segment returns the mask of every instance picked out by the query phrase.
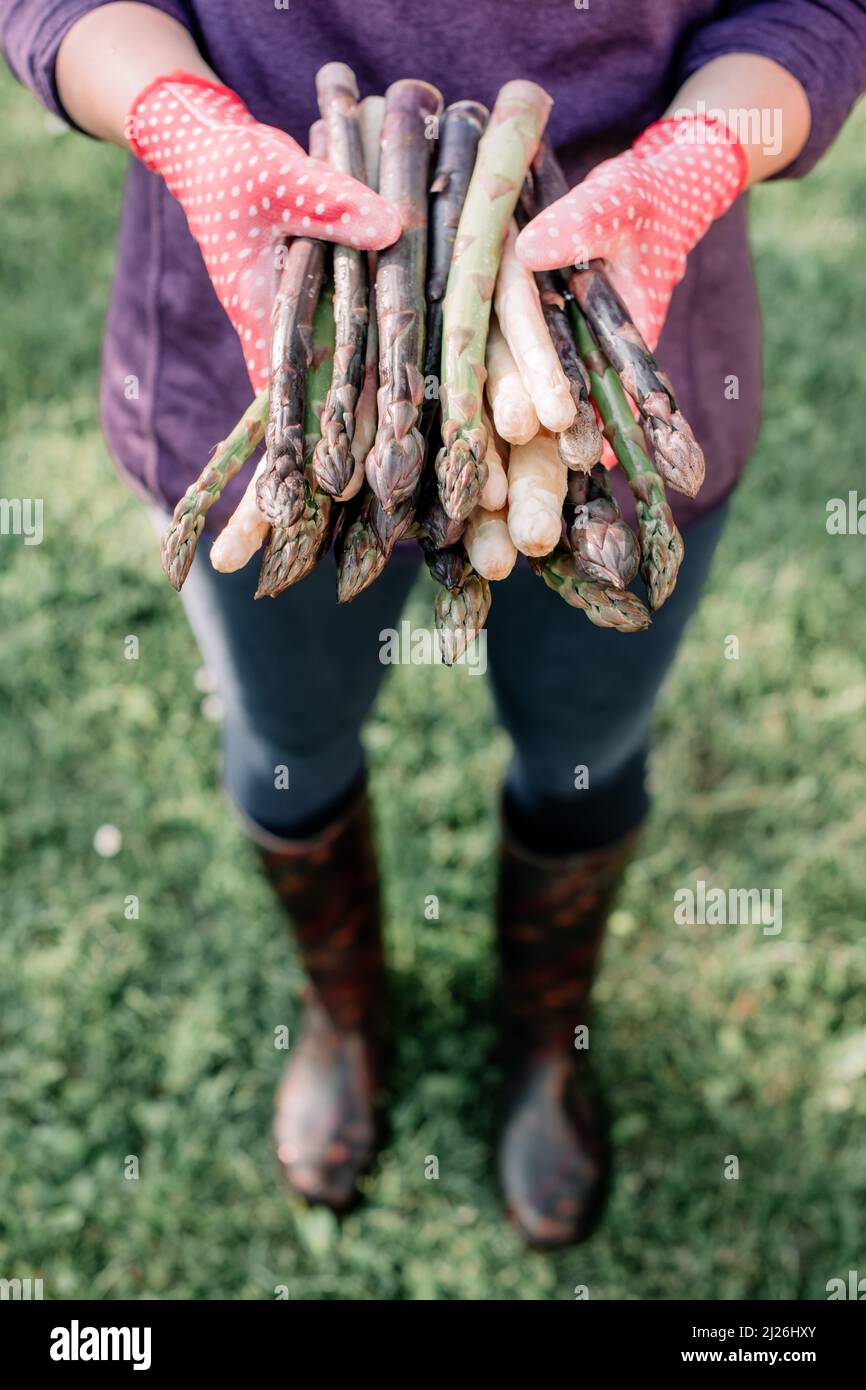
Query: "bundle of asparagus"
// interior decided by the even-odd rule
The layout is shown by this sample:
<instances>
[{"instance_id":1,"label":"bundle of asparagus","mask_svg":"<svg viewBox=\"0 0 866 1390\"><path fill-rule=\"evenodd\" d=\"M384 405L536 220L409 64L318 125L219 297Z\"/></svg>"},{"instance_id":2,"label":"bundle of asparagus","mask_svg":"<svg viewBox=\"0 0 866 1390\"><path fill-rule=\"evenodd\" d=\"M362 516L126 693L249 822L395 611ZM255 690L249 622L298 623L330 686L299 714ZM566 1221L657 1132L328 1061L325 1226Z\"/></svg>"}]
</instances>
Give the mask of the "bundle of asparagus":
<instances>
[{"instance_id":1,"label":"bundle of asparagus","mask_svg":"<svg viewBox=\"0 0 866 1390\"><path fill-rule=\"evenodd\" d=\"M547 585L597 625L633 633L648 626L651 612L629 588L639 569L652 611L672 592L683 551L662 482L694 496L703 475L702 456L672 391L599 264L532 276L513 252L517 229L565 191L564 178L543 136L551 98L530 81L508 82L490 112L469 99L443 109L437 89L409 78L360 103L355 74L343 63L328 63L316 76L320 119L310 131L311 151L385 195L400 211L401 237L377 256L300 237L285 247L272 317L270 390L259 394L179 503L163 544L164 571L178 590L187 577L208 511L265 438L266 449L240 503L211 549L216 569L237 570L262 551L257 597L276 596L308 574L333 542L339 602L349 602L380 575L400 539L415 536L438 587L434 617L445 662L457 661L488 618L493 584L507 577L521 552ZM638 535L625 523L609 486L599 421L634 495Z\"/></svg>"}]
</instances>

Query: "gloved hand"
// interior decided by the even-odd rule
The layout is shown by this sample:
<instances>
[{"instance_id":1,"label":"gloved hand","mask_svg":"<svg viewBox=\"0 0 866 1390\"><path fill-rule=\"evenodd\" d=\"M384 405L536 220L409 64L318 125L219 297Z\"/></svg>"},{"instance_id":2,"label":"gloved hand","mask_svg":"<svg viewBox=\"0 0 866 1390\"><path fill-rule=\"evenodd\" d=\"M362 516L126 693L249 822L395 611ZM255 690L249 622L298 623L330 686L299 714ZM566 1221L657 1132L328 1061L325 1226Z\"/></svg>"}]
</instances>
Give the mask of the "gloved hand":
<instances>
[{"instance_id":1,"label":"gloved hand","mask_svg":"<svg viewBox=\"0 0 866 1390\"><path fill-rule=\"evenodd\" d=\"M240 338L253 387L258 390L268 382L268 318L277 282L274 243L278 237L305 235L371 249L381 249L396 240L402 228L398 214L390 204L357 181L308 156L290 136L276 128L258 123L238 96L220 84L186 72L174 72L151 82L133 103L128 119L129 144L147 168L159 173L182 206L218 297Z\"/></svg>"},{"instance_id":2,"label":"gloved hand","mask_svg":"<svg viewBox=\"0 0 866 1390\"><path fill-rule=\"evenodd\" d=\"M518 257L533 270L553 269L597 259L606 261L610 276L649 347L654 350L662 329L673 290L685 273L687 255L716 219L726 212L744 187L747 171L745 150L721 121L691 114L654 123L637 139L631 149L597 166L568 194L543 211L522 232L517 242Z\"/></svg>"}]
</instances>

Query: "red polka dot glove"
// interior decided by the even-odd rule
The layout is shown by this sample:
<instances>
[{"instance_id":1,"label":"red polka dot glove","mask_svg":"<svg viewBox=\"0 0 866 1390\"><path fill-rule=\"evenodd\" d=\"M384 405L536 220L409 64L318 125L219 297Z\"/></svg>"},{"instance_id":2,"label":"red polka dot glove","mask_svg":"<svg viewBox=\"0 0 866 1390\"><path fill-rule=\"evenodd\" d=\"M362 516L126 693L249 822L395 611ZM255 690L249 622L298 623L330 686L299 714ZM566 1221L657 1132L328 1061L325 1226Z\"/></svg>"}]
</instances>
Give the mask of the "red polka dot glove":
<instances>
[{"instance_id":1,"label":"red polka dot glove","mask_svg":"<svg viewBox=\"0 0 866 1390\"><path fill-rule=\"evenodd\" d=\"M308 156L290 136L276 128L258 123L237 95L213 81L181 71L151 81L132 105L126 125L132 150L148 168L160 174L182 206L218 296L242 342L250 378L256 391L268 383L268 317L274 297L277 263L274 244L280 236L307 235L369 249L380 249L394 242L402 230L398 214L390 204L357 181Z\"/></svg>"},{"instance_id":2,"label":"red polka dot glove","mask_svg":"<svg viewBox=\"0 0 866 1390\"><path fill-rule=\"evenodd\" d=\"M713 222L729 208L743 188L747 172L745 151L720 120L689 115L661 120L648 128L628 151L597 166L576 188L538 215L522 232L517 242L518 257L533 270L547 270L602 259L631 316L651 349L656 347L674 288L684 276L687 255Z\"/></svg>"}]
</instances>

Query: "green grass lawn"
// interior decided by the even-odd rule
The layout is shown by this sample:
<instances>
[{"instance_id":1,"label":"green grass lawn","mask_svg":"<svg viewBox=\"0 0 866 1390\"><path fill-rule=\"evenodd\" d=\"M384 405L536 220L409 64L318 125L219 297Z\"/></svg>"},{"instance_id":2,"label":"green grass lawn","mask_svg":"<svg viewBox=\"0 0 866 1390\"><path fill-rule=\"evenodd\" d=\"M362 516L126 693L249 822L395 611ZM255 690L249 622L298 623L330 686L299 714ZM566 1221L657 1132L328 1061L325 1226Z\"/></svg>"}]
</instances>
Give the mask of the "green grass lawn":
<instances>
[{"instance_id":1,"label":"green grass lawn","mask_svg":"<svg viewBox=\"0 0 866 1390\"><path fill-rule=\"evenodd\" d=\"M43 1277L46 1297L268 1299L284 1284L294 1299L568 1299L584 1283L594 1298L824 1298L827 1279L866 1269L866 956L863 943L866 792L865 538L826 535L825 502L864 485L863 229L866 225L865 110L809 180L760 190L753 200L754 241L766 322L765 425L708 590L659 709L654 814L611 928L593 1048L614 1109L618 1172L605 1224L588 1246L550 1258L526 1253L502 1219L490 1161L497 1082L488 1060L494 805L508 745L490 730L490 693L464 671L397 667L369 729L400 1024L392 1135L363 1207L343 1223L292 1208L278 1185L269 1136L272 1094L286 1055L273 1047L274 1027L295 1023L299 974L286 949L284 924L218 791L218 726L203 715L197 656L176 597L161 576L151 519L111 470L96 418L98 356L124 156L56 128L5 73L0 81L0 199L3 203L0 497L45 497L45 543L0 539L0 1276ZM780 885L786 910L782 935L764 938L754 927L673 927L672 892L698 878L722 885ZM122 830L122 852L107 860L95 854L94 832L106 823ZM424 898L440 896L440 921L425 921ZM140 660L124 659L126 635L140 637ZM739 1157L739 1180L724 1180L726 1155ZM740 660L724 659L726 636L739 637ZM439 1157L439 1181L424 1179L429 1154ZM126 920L124 903L138 896L140 919ZM128 1155L139 1159L139 1179L124 1177ZM414 596L423 623L429 594Z\"/></svg>"}]
</instances>

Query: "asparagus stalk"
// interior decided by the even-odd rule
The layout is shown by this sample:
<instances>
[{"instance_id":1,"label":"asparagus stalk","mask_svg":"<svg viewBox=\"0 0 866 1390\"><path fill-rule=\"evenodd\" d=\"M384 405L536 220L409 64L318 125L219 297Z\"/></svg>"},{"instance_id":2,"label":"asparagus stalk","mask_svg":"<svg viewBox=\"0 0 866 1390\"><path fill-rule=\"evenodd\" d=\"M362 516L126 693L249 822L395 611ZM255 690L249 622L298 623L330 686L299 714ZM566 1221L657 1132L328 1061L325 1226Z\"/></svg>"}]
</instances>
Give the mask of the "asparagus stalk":
<instances>
[{"instance_id":1,"label":"asparagus stalk","mask_svg":"<svg viewBox=\"0 0 866 1390\"><path fill-rule=\"evenodd\" d=\"M371 495L368 491L362 505L354 519L346 521L335 542L335 550L337 561L337 602L348 603L380 575L385 563L384 553L377 543L376 536L369 519L369 499Z\"/></svg>"},{"instance_id":2,"label":"asparagus stalk","mask_svg":"<svg viewBox=\"0 0 866 1390\"><path fill-rule=\"evenodd\" d=\"M355 426L355 411L364 376L368 310L368 267L366 254L351 245L334 246L334 314L336 329L333 376L321 418L321 438L316 448L313 465L317 481L324 491L336 497L344 492L353 473L355 461L351 449ZM344 63L335 62L324 65L315 76L319 110L327 125L328 159L332 167L362 182L367 178L358 108L358 90L354 73Z\"/></svg>"},{"instance_id":3,"label":"asparagus stalk","mask_svg":"<svg viewBox=\"0 0 866 1390\"><path fill-rule=\"evenodd\" d=\"M578 347L590 376L593 397L602 417L604 432L625 472L635 499L641 554L640 571L648 592L651 609L657 610L673 592L684 551L682 538L675 524L665 493L664 485L645 452L643 435L633 416L618 376L597 346L579 309L572 301L569 306Z\"/></svg>"},{"instance_id":4,"label":"asparagus stalk","mask_svg":"<svg viewBox=\"0 0 866 1390\"><path fill-rule=\"evenodd\" d=\"M622 385L639 409L650 439L658 472L678 491L693 498L699 490L706 474L704 457L689 425L678 408L673 389L608 278L601 262L595 261L584 269L575 268L568 273L568 288L579 304L603 352L620 377ZM538 207L545 208L568 192L567 182L550 145L543 141L533 163L533 177Z\"/></svg>"},{"instance_id":5,"label":"asparagus stalk","mask_svg":"<svg viewBox=\"0 0 866 1390\"><path fill-rule=\"evenodd\" d=\"M327 544L332 512L332 498L317 488L312 463L315 448L320 438L320 417L332 376L335 336L335 327L330 294L321 295L314 319L312 356L306 379L304 413L305 447L304 510L300 518L289 526L273 526L261 563L256 598L274 597L306 576L318 561Z\"/></svg>"},{"instance_id":6,"label":"asparagus stalk","mask_svg":"<svg viewBox=\"0 0 866 1390\"><path fill-rule=\"evenodd\" d=\"M419 525L436 547L447 548L455 544L461 537L465 524L465 520L454 520L445 511L434 479L425 477L422 486L417 520Z\"/></svg>"},{"instance_id":7,"label":"asparagus stalk","mask_svg":"<svg viewBox=\"0 0 866 1390\"><path fill-rule=\"evenodd\" d=\"M342 502L349 500L359 492L364 482L366 459L375 441L378 419L377 401L379 348L375 288L377 258L375 252L368 252L368 279L369 289L364 377L354 416L355 427L351 445L354 467L350 480L337 499ZM385 108L385 97L366 97L359 107L359 116L364 152L366 183L374 191L378 191L379 159L379 144Z\"/></svg>"},{"instance_id":8,"label":"asparagus stalk","mask_svg":"<svg viewBox=\"0 0 866 1390\"><path fill-rule=\"evenodd\" d=\"M380 351L380 383L378 397L378 428L375 442L366 462L367 479L386 511L390 511L415 493L423 465L424 443L416 424L424 392L423 370L427 220L427 178L431 144L427 136L429 118L439 118L442 95L431 85L411 79L393 83L386 94L386 113L382 131L379 179L381 194L399 209L403 231L395 244L379 253L376 290Z\"/></svg>"},{"instance_id":9,"label":"asparagus stalk","mask_svg":"<svg viewBox=\"0 0 866 1390\"><path fill-rule=\"evenodd\" d=\"M517 550L510 535L505 507L490 509L479 505L467 520L463 544L468 559L478 574L491 581L502 581L511 573L517 560Z\"/></svg>"},{"instance_id":10,"label":"asparagus stalk","mask_svg":"<svg viewBox=\"0 0 866 1390\"><path fill-rule=\"evenodd\" d=\"M448 106L440 122L438 152L434 179L430 189L429 264L426 295L427 303L426 338L424 371L425 381L439 378L442 347L443 321L443 304L458 226L480 139L489 115L487 108L473 101L458 101ZM426 397L422 409L421 432L428 440L441 405L437 395Z\"/></svg>"},{"instance_id":11,"label":"asparagus stalk","mask_svg":"<svg viewBox=\"0 0 866 1390\"><path fill-rule=\"evenodd\" d=\"M304 384L312 350L312 323L321 288L325 266L325 248L322 242L308 238L297 238L288 246L271 317L272 331L270 365L270 410L266 438L266 465L257 480L257 499L262 512L273 525L290 525L302 518L305 505L304 471ZM323 121L315 122L310 132L310 154L322 159L327 150L327 132Z\"/></svg>"},{"instance_id":12,"label":"asparagus stalk","mask_svg":"<svg viewBox=\"0 0 866 1390\"><path fill-rule=\"evenodd\" d=\"M429 536L423 535L419 537L419 544L429 571L438 584L447 589L455 589L460 586L465 568L465 555L462 545L458 543L444 547L437 546Z\"/></svg>"},{"instance_id":13,"label":"asparagus stalk","mask_svg":"<svg viewBox=\"0 0 866 1390\"><path fill-rule=\"evenodd\" d=\"M353 519L340 530L335 545L337 560L337 598L340 603L349 602L378 578L390 557L396 543L408 530L414 521L415 500L413 496L394 507L390 513L386 512L373 492L369 490L361 499Z\"/></svg>"},{"instance_id":14,"label":"asparagus stalk","mask_svg":"<svg viewBox=\"0 0 866 1390\"><path fill-rule=\"evenodd\" d=\"M378 378L378 334L375 305L375 287L371 285L369 297L369 314L363 382L354 414L354 431L351 443L353 467L348 483L336 500L343 502L348 501L360 491L365 479L365 462L375 440L378 419L377 402Z\"/></svg>"},{"instance_id":15,"label":"asparagus stalk","mask_svg":"<svg viewBox=\"0 0 866 1390\"><path fill-rule=\"evenodd\" d=\"M464 519L478 502L486 477L486 437L481 411L485 369L485 354L491 304L505 237L530 162L536 150L552 101L542 88L528 81L511 81L500 90L491 116L480 142L459 225L443 308L443 344L441 380L443 448L435 460L440 493L446 512L456 519Z\"/></svg>"},{"instance_id":16,"label":"asparagus stalk","mask_svg":"<svg viewBox=\"0 0 866 1390\"><path fill-rule=\"evenodd\" d=\"M437 593L434 608L434 618L444 665L451 666L462 657L477 634L484 628L491 605L490 585L466 563L459 585L452 588L441 588Z\"/></svg>"},{"instance_id":17,"label":"asparagus stalk","mask_svg":"<svg viewBox=\"0 0 866 1390\"><path fill-rule=\"evenodd\" d=\"M524 385L510 349L502 334L494 312L490 320L486 356L486 391L492 414L495 431L509 444L526 444L533 438L539 429L539 421L530 396Z\"/></svg>"},{"instance_id":18,"label":"asparagus stalk","mask_svg":"<svg viewBox=\"0 0 866 1390\"><path fill-rule=\"evenodd\" d=\"M362 138L367 185L374 191L379 191L380 141L385 112L385 98L377 95L364 98L359 107L359 116Z\"/></svg>"},{"instance_id":19,"label":"asparagus stalk","mask_svg":"<svg viewBox=\"0 0 866 1390\"><path fill-rule=\"evenodd\" d=\"M561 547L548 560L542 572L543 581L570 605L583 610L596 626L613 628L622 632L642 631L650 625L650 615L645 606L635 594L600 584L588 576L576 562L573 555Z\"/></svg>"},{"instance_id":20,"label":"asparagus stalk","mask_svg":"<svg viewBox=\"0 0 866 1390\"><path fill-rule=\"evenodd\" d=\"M639 550L634 533L623 519L618 505L610 492L607 469L599 462L590 474L574 473L569 476L567 507L573 509L569 529L569 542L577 562L590 577L600 583L624 589L631 583L639 569Z\"/></svg>"},{"instance_id":21,"label":"asparagus stalk","mask_svg":"<svg viewBox=\"0 0 866 1390\"><path fill-rule=\"evenodd\" d=\"M660 370L654 356L630 318L624 304L604 272L600 262L592 262L588 269L571 272L568 284L606 357L616 371L625 390L638 407L651 445L657 470L674 490L691 497L696 496L705 478L705 458L689 424L679 409L669 378Z\"/></svg>"},{"instance_id":22,"label":"asparagus stalk","mask_svg":"<svg viewBox=\"0 0 866 1390\"><path fill-rule=\"evenodd\" d=\"M535 277L543 313L550 337L569 385L576 412L573 424L556 436L561 459L568 468L588 473L602 456L603 442L589 397L589 377L576 349L561 284L552 272L536 272ZM539 209L532 180L528 177L522 190L518 212L518 222L522 227L535 217ZM546 146L543 140L538 153Z\"/></svg>"},{"instance_id":23,"label":"asparagus stalk","mask_svg":"<svg viewBox=\"0 0 866 1390\"><path fill-rule=\"evenodd\" d=\"M494 295L494 306L498 322L532 402L541 426L558 435L572 426L577 413L571 390L550 336L535 277L516 255L517 225L512 220L507 233Z\"/></svg>"},{"instance_id":24,"label":"asparagus stalk","mask_svg":"<svg viewBox=\"0 0 866 1390\"><path fill-rule=\"evenodd\" d=\"M172 520L162 541L162 564L165 575L176 590L181 590L192 564L196 547L204 526L207 513L262 441L268 416L269 392L265 389L259 393L226 439L217 446L212 457L196 480L187 490L176 505Z\"/></svg>"}]
</instances>

